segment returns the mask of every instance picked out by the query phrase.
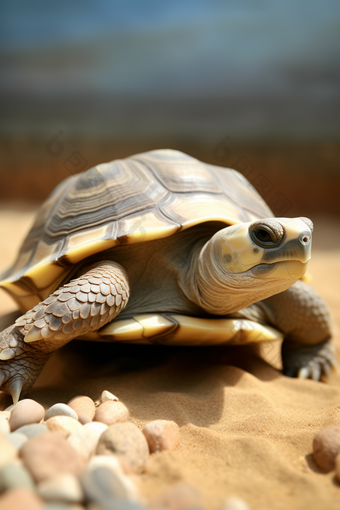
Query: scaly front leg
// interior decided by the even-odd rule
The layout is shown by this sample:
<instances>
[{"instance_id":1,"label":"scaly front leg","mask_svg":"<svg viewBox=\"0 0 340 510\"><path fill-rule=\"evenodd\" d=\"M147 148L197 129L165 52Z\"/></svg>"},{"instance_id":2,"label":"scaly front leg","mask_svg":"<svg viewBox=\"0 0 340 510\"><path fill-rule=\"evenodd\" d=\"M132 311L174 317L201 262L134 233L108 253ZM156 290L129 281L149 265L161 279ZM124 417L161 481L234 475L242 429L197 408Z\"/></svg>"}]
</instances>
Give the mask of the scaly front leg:
<instances>
[{"instance_id":1,"label":"scaly front leg","mask_svg":"<svg viewBox=\"0 0 340 510\"><path fill-rule=\"evenodd\" d=\"M270 322L286 335L282 345L282 358L284 374L291 377L310 378L318 381L323 373L328 375L331 367L336 368L336 362L334 354L334 348L331 342L331 320L328 308L323 299L317 294L313 288L302 281L298 281L285 291L266 299L262 303L267 311Z\"/></svg>"},{"instance_id":2,"label":"scaly front leg","mask_svg":"<svg viewBox=\"0 0 340 510\"><path fill-rule=\"evenodd\" d=\"M11 394L14 402L18 401L21 391L27 393L39 374L52 352L56 350L74 338L99 329L115 318L126 305L129 297L129 285L126 273L120 265L110 261L104 261L95 265L86 273L55 291L51 296L17 319L15 323L0 334L0 390Z\"/></svg>"}]
</instances>

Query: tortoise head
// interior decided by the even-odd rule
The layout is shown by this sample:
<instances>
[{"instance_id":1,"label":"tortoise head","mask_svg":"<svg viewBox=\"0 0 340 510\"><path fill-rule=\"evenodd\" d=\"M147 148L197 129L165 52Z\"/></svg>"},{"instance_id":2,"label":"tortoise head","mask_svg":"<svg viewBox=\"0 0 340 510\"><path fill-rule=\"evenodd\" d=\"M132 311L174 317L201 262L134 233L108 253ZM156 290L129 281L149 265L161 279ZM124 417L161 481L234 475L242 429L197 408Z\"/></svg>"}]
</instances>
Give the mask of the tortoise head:
<instances>
[{"instance_id":1,"label":"tortoise head","mask_svg":"<svg viewBox=\"0 0 340 510\"><path fill-rule=\"evenodd\" d=\"M251 271L251 275L263 278L291 279L292 277L298 279L304 275L307 267L307 263L311 256L311 247L313 224L308 218L269 218L227 228L220 237L221 256L228 272L235 274Z\"/></svg>"},{"instance_id":2,"label":"tortoise head","mask_svg":"<svg viewBox=\"0 0 340 510\"><path fill-rule=\"evenodd\" d=\"M196 286L195 301L210 313L219 314L228 314L246 307L255 302L262 300L287 289L305 274L308 260L311 256L311 246L313 223L307 218L268 218L251 222L238 224L221 229L204 245L197 259Z\"/></svg>"}]
</instances>

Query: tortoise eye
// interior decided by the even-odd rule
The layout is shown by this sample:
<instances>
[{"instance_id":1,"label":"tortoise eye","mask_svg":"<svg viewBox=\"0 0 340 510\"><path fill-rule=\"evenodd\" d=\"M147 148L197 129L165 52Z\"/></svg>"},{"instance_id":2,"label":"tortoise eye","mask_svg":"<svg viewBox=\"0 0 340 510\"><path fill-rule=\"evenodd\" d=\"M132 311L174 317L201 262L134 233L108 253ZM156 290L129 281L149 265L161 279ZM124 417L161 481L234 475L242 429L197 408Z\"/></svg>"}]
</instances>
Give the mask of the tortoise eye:
<instances>
[{"instance_id":1,"label":"tortoise eye","mask_svg":"<svg viewBox=\"0 0 340 510\"><path fill-rule=\"evenodd\" d=\"M260 224L253 225L250 229L250 235L252 239L255 244L261 247L268 248L277 247L280 243L282 239L283 235L280 230L273 228L269 225L260 223Z\"/></svg>"},{"instance_id":2,"label":"tortoise eye","mask_svg":"<svg viewBox=\"0 0 340 510\"><path fill-rule=\"evenodd\" d=\"M271 237L267 231L263 229L258 229L254 231L254 236L259 240L262 242L270 242L272 241Z\"/></svg>"}]
</instances>

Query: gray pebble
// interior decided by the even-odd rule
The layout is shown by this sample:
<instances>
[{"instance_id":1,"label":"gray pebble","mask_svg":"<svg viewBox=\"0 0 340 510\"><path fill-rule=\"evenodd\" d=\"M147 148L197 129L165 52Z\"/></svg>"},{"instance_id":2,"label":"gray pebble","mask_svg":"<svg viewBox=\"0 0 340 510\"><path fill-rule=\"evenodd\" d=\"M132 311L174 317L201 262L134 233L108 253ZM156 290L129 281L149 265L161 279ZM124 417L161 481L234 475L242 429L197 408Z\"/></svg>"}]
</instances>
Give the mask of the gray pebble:
<instances>
[{"instance_id":1,"label":"gray pebble","mask_svg":"<svg viewBox=\"0 0 340 510\"><path fill-rule=\"evenodd\" d=\"M135 502L120 500L115 499L113 500L108 500L101 504L101 509L104 510L147 510L146 507L139 503Z\"/></svg>"},{"instance_id":2,"label":"gray pebble","mask_svg":"<svg viewBox=\"0 0 340 510\"><path fill-rule=\"evenodd\" d=\"M70 407L67 405L63 403L57 403L52 406L47 410L45 414L44 419L46 421L50 418L56 416L68 416L78 421L78 416L76 412Z\"/></svg>"},{"instance_id":3,"label":"gray pebble","mask_svg":"<svg viewBox=\"0 0 340 510\"><path fill-rule=\"evenodd\" d=\"M25 435L28 439L45 433L50 431L46 425L38 423L33 423L35 424L31 424L25 425L15 430L17 431L14 432Z\"/></svg>"},{"instance_id":4,"label":"gray pebble","mask_svg":"<svg viewBox=\"0 0 340 510\"><path fill-rule=\"evenodd\" d=\"M34 489L34 482L30 474L25 467L20 464L16 462L11 462L2 467L0 471L0 490L5 491L17 488L21 488Z\"/></svg>"},{"instance_id":5,"label":"gray pebble","mask_svg":"<svg viewBox=\"0 0 340 510\"><path fill-rule=\"evenodd\" d=\"M119 499L127 500L129 495L124 485L117 475L113 470L103 466L100 466L86 471L81 478L81 482L87 501L99 503L101 507L105 501Z\"/></svg>"},{"instance_id":6,"label":"gray pebble","mask_svg":"<svg viewBox=\"0 0 340 510\"><path fill-rule=\"evenodd\" d=\"M25 435L21 433L14 432L7 435L6 438L16 449L18 452L22 446L28 439L29 438Z\"/></svg>"}]
</instances>

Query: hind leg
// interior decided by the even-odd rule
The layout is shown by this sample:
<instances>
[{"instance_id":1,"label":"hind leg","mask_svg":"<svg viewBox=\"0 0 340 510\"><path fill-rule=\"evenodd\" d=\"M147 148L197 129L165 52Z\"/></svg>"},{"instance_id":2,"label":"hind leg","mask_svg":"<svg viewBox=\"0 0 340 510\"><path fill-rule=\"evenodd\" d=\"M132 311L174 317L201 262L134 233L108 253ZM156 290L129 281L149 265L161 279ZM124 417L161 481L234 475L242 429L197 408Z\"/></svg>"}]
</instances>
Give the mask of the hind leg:
<instances>
[{"instance_id":1,"label":"hind leg","mask_svg":"<svg viewBox=\"0 0 340 510\"><path fill-rule=\"evenodd\" d=\"M129 297L129 287L128 280L125 270L118 264L111 261L103 261L92 266L90 270L55 291L52 295L16 320L14 324L0 333L0 390L11 394L14 402L18 401L21 391L26 393L34 382L48 359L53 352L71 340L84 334L97 330L115 318L126 305Z\"/></svg>"},{"instance_id":2,"label":"hind leg","mask_svg":"<svg viewBox=\"0 0 340 510\"><path fill-rule=\"evenodd\" d=\"M285 338L282 345L282 356L283 368L285 375L293 377L308 378L319 380L323 373L328 375L331 367L337 367L334 355L334 348L331 342L331 322L329 310L323 299L308 285L302 281L298 281L286 291L271 297L262 302L267 311L270 322L285 334Z\"/></svg>"}]
</instances>

